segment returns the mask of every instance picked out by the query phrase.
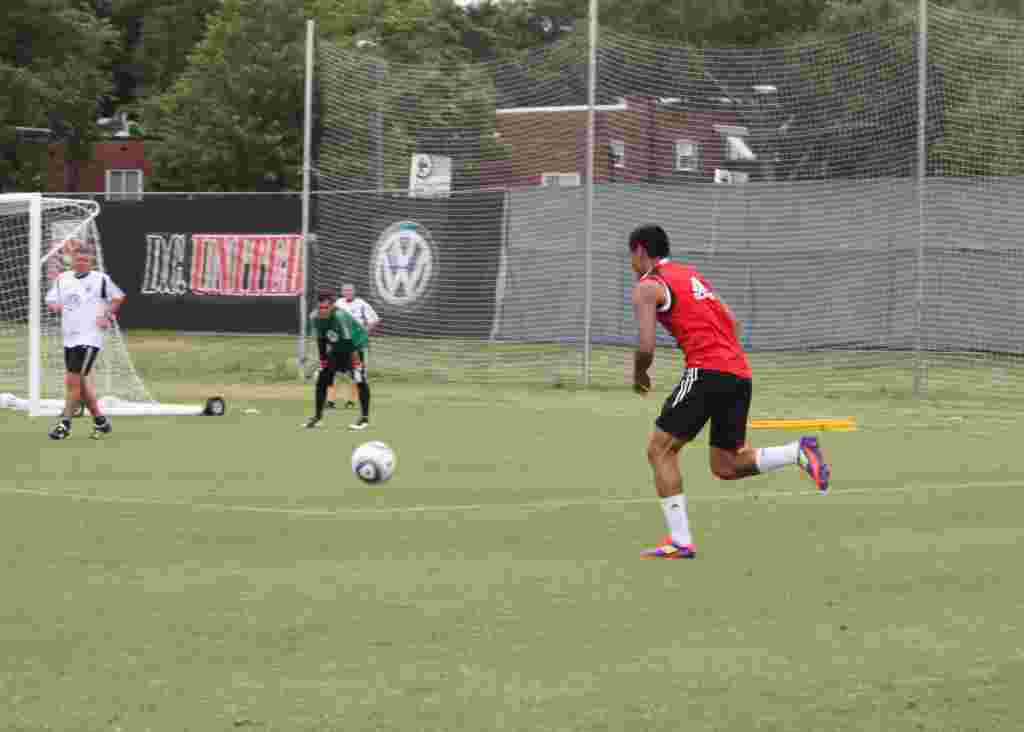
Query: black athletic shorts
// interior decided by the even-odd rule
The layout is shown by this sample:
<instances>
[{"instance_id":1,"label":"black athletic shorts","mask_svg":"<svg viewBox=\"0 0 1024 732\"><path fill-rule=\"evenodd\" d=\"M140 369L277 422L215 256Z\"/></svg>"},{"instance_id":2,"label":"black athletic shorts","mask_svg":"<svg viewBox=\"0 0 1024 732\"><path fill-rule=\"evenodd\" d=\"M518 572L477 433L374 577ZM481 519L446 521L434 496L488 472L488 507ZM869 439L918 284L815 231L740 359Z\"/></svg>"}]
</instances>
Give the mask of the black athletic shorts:
<instances>
[{"instance_id":1,"label":"black athletic shorts","mask_svg":"<svg viewBox=\"0 0 1024 732\"><path fill-rule=\"evenodd\" d=\"M736 449L745 445L748 416L752 395L752 380L734 374L695 368L686 368L678 384L666 400L655 424L661 430L686 441L693 440L701 431L710 418L711 423L710 446L726 449Z\"/></svg>"},{"instance_id":2,"label":"black athletic shorts","mask_svg":"<svg viewBox=\"0 0 1024 732\"><path fill-rule=\"evenodd\" d=\"M64 349L65 361L67 372L71 373L80 374L84 376L90 373L98 356L100 349L92 346L79 345L74 347Z\"/></svg>"},{"instance_id":3,"label":"black athletic shorts","mask_svg":"<svg viewBox=\"0 0 1024 732\"><path fill-rule=\"evenodd\" d=\"M360 365L359 369L354 369L352 365L351 353L345 353L331 354L328 358L330 374L328 384L333 385L336 372L348 374L352 377L353 382L358 383L365 382L366 378L365 362L365 358L363 350L356 351Z\"/></svg>"}]
</instances>

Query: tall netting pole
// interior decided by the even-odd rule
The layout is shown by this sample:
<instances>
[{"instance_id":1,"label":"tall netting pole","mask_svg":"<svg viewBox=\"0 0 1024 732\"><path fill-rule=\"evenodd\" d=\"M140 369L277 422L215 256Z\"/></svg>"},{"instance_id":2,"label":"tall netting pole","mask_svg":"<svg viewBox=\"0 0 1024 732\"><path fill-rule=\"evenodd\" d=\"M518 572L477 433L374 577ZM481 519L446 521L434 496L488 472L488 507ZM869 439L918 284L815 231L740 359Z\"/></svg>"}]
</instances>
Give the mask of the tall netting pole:
<instances>
[{"instance_id":1,"label":"tall netting pole","mask_svg":"<svg viewBox=\"0 0 1024 732\"><path fill-rule=\"evenodd\" d=\"M311 269L310 264L311 249L309 245L310 233L310 211L312 159L312 128L315 21L309 20L306 27L305 88L303 170L303 181L301 221L302 249L303 285L299 300L297 353L297 375L299 380L303 380L305 373L305 354L306 314L308 307L308 292Z\"/></svg>"},{"instance_id":2,"label":"tall netting pole","mask_svg":"<svg viewBox=\"0 0 1024 732\"><path fill-rule=\"evenodd\" d=\"M598 18L597 0L590 0L588 16L589 20L588 41L588 99L586 139L584 227L584 365L583 384L590 387L592 375L591 361L592 357L592 330L593 288L592 277L594 201L595 147L597 52Z\"/></svg>"},{"instance_id":3,"label":"tall netting pole","mask_svg":"<svg viewBox=\"0 0 1024 732\"><path fill-rule=\"evenodd\" d=\"M40 414L42 347L41 343L42 291L38 283L42 256L42 213L41 196L35 193L29 202L29 243L28 276L29 301L28 318L29 327L28 394L29 405L28 414L33 417Z\"/></svg>"},{"instance_id":4,"label":"tall netting pole","mask_svg":"<svg viewBox=\"0 0 1024 732\"><path fill-rule=\"evenodd\" d=\"M918 235L917 248L915 304L915 357L913 391L916 398L924 398L927 394L927 376L923 345L924 309L924 282L925 248L927 233L926 203L927 159L927 140L926 136L927 116L928 45L927 30L927 0L919 0L918 37L917 142L917 172Z\"/></svg>"}]
</instances>

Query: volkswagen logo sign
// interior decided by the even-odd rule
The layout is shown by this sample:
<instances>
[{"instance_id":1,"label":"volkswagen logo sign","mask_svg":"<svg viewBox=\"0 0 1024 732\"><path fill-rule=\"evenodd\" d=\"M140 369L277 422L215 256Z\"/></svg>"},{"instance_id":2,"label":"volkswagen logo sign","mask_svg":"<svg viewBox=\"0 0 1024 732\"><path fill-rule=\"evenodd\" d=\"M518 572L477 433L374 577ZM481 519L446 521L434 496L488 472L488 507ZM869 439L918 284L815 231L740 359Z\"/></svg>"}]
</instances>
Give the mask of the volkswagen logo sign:
<instances>
[{"instance_id":1,"label":"volkswagen logo sign","mask_svg":"<svg viewBox=\"0 0 1024 732\"><path fill-rule=\"evenodd\" d=\"M416 222L402 221L391 225L379 236L371 258L371 268L370 277L381 300L392 306L405 307L412 305L429 291L433 279L435 253L431 236L426 228Z\"/></svg>"},{"instance_id":2,"label":"volkswagen logo sign","mask_svg":"<svg viewBox=\"0 0 1024 732\"><path fill-rule=\"evenodd\" d=\"M433 162L431 156L426 154L419 154L415 156L416 176L421 180L425 180L430 177L433 172Z\"/></svg>"}]
</instances>

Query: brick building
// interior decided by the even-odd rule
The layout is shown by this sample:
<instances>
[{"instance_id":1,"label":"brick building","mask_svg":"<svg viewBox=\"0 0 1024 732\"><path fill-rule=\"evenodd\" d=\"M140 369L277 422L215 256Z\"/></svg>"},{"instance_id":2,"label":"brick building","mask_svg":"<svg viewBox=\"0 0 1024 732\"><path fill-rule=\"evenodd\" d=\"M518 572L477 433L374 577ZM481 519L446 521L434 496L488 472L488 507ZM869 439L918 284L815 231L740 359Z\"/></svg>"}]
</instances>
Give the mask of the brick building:
<instances>
[{"instance_id":1,"label":"brick building","mask_svg":"<svg viewBox=\"0 0 1024 732\"><path fill-rule=\"evenodd\" d=\"M735 112L728 110L693 111L683 108L676 99L630 96L615 104L595 107L595 182L660 182L725 180L731 172L733 180L742 180L756 165L756 157L746 142L748 130L739 123ZM496 140L508 150L507 159L482 162L480 183L485 187L521 187L553 184L579 185L585 176L586 142L588 112L585 106L499 108L496 119Z\"/></svg>"},{"instance_id":2,"label":"brick building","mask_svg":"<svg viewBox=\"0 0 1024 732\"><path fill-rule=\"evenodd\" d=\"M99 142L94 145L92 159L78 162L67 160L64 143L53 143L49 144L47 186L48 191L68 193L82 192L91 193L105 192L109 200L137 200L143 194L146 179L152 175L152 166L146 156L144 139L134 138L130 139L113 139Z\"/></svg>"}]
</instances>

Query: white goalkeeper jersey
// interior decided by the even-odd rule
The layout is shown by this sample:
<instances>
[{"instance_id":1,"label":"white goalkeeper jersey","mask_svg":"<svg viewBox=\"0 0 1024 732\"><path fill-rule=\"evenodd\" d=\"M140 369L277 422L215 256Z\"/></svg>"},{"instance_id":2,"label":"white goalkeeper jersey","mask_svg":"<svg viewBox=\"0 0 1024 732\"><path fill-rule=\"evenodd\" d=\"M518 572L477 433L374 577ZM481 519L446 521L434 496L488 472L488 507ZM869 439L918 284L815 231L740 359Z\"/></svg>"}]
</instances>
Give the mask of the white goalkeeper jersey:
<instances>
[{"instance_id":1,"label":"white goalkeeper jersey","mask_svg":"<svg viewBox=\"0 0 1024 732\"><path fill-rule=\"evenodd\" d=\"M343 298L339 298L335 304L336 308L342 309L346 311L356 319L363 327L367 329L380 321L379 317L371 305L361 298L355 298L351 301L348 301Z\"/></svg>"},{"instance_id":2,"label":"white goalkeeper jersey","mask_svg":"<svg viewBox=\"0 0 1024 732\"><path fill-rule=\"evenodd\" d=\"M93 271L83 274L69 271L63 273L56 278L46 296L46 305L60 305L62 332L65 348L80 346L90 346L101 350L106 330L100 328L97 322L100 316L107 313L106 305L113 300L124 297L124 292L104 273Z\"/></svg>"}]
</instances>

